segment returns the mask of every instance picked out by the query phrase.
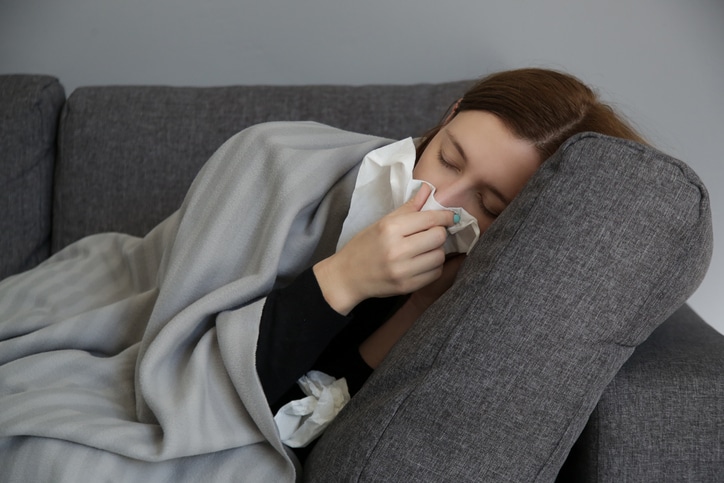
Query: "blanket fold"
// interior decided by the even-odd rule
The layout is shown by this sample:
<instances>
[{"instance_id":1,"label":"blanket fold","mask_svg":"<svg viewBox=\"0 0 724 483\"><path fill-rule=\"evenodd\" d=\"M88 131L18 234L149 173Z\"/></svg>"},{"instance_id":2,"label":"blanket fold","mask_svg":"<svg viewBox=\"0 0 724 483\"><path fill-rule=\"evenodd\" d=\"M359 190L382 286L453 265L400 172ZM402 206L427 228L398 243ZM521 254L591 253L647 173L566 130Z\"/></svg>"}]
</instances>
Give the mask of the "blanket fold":
<instances>
[{"instance_id":1,"label":"blanket fold","mask_svg":"<svg viewBox=\"0 0 724 483\"><path fill-rule=\"evenodd\" d=\"M359 163L366 153L391 141L342 131L315 123L269 123L247 129L231 138L210 158L193 183L180 209L142 238L117 233L93 235L71 245L31 271L8 278L0 284L0 467L5 481L89 481L104 478L114 481L223 481L240 478L258 481L293 481L296 477L295 461L282 444L255 370L255 353L259 321L266 294L276 286L286 284L305 268L333 252L349 203Z\"/></svg>"}]
</instances>

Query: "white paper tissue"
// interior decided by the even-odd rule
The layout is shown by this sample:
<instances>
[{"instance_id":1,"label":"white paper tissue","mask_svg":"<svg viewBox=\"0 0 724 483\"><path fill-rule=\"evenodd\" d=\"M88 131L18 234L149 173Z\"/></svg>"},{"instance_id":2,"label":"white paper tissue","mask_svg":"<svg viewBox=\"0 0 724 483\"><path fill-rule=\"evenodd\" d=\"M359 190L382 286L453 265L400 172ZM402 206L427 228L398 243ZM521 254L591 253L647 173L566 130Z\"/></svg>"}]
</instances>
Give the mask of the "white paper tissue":
<instances>
[{"instance_id":1,"label":"white paper tissue","mask_svg":"<svg viewBox=\"0 0 724 483\"><path fill-rule=\"evenodd\" d=\"M345 220L337 246L337 252L357 233L399 207L412 197L424 182L433 188L422 210L441 209L451 210L460 216L460 222L447 229L449 235L444 247L446 253L468 253L478 240L480 232L476 219L461 207L444 207L434 199L435 187L424 181L413 179L412 175L416 156L415 144L410 137L370 152L362 161L351 200L349 213Z\"/></svg>"},{"instance_id":2,"label":"white paper tissue","mask_svg":"<svg viewBox=\"0 0 724 483\"><path fill-rule=\"evenodd\" d=\"M274 417L282 442L289 447L304 447L317 438L349 401L350 397L345 378L337 379L319 371L309 371L306 375L301 377L297 382L307 397L289 402L280 409Z\"/></svg>"}]
</instances>

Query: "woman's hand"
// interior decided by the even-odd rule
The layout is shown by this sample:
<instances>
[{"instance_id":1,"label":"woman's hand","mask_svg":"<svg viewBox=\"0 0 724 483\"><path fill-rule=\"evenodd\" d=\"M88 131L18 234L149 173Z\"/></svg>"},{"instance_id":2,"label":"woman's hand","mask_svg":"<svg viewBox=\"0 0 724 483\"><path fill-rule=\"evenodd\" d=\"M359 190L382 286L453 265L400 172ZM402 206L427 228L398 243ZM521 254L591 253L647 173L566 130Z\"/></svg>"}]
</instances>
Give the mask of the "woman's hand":
<instances>
[{"instance_id":1,"label":"woman's hand","mask_svg":"<svg viewBox=\"0 0 724 483\"><path fill-rule=\"evenodd\" d=\"M443 246L447 237L446 226L453 226L453 212L445 210L420 211L431 191L429 185L423 184L414 197L399 208L357 234L336 254L316 264L313 269L323 295L331 307L341 314L346 315L361 301L373 297L381 297L411 293L430 284L442 275L445 258Z\"/></svg>"}]
</instances>

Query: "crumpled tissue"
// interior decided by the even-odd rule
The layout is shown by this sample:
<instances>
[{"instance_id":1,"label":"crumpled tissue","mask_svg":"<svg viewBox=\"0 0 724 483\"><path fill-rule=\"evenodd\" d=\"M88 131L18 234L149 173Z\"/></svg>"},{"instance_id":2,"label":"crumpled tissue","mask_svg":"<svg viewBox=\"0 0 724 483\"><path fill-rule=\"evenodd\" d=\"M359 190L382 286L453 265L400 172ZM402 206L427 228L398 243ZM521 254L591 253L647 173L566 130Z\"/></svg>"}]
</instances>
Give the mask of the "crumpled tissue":
<instances>
[{"instance_id":1,"label":"crumpled tissue","mask_svg":"<svg viewBox=\"0 0 724 483\"><path fill-rule=\"evenodd\" d=\"M296 382L300 387L307 397L289 402L280 408L274 418L283 443L291 448L305 447L322 433L351 398L344 378L337 379L319 371L310 371Z\"/></svg>"},{"instance_id":2,"label":"crumpled tissue","mask_svg":"<svg viewBox=\"0 0 724 483\"><path fill-rule=\"evenodd\" d=\"M344 222L337 246L337 252L357 233L399 207L413 196L424 182L433 189L421 210L445 209L453 211L460 216L460 221L447 229L449 235L444 246L445 253L469 253L478 240L480 232L477 220L461 207L445 207L434 199L435 187L425 181L413 179L412 175L416 157L416 149L411 137L375 150L367 154L361 163L351 201L348 215Z\"/></svg>"}]
</instances>

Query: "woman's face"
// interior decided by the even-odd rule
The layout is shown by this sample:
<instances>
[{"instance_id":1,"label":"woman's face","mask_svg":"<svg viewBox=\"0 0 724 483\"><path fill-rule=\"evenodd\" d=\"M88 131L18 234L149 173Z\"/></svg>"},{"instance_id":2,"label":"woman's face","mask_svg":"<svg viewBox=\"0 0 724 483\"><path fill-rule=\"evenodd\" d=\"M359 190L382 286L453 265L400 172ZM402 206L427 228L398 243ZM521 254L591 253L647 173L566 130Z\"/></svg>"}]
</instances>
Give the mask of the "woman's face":
<instances>
[{"instance_id":1,"label":"woman's face","mask_svg":"<svg viewBox=\"0 0 724 483\"><path fill-rule=\"evenodd\" d=\"M520 191L541 164L541 159L532 143L515 137L497 116L485 111L463 111L451 119L432 139L421 156L413 171L414 178L426 181L436 187L435 199L442 205L452 207L462 207L477 219L481 232L485 231L494 220Z\"/></svg>"}]
</instances>

